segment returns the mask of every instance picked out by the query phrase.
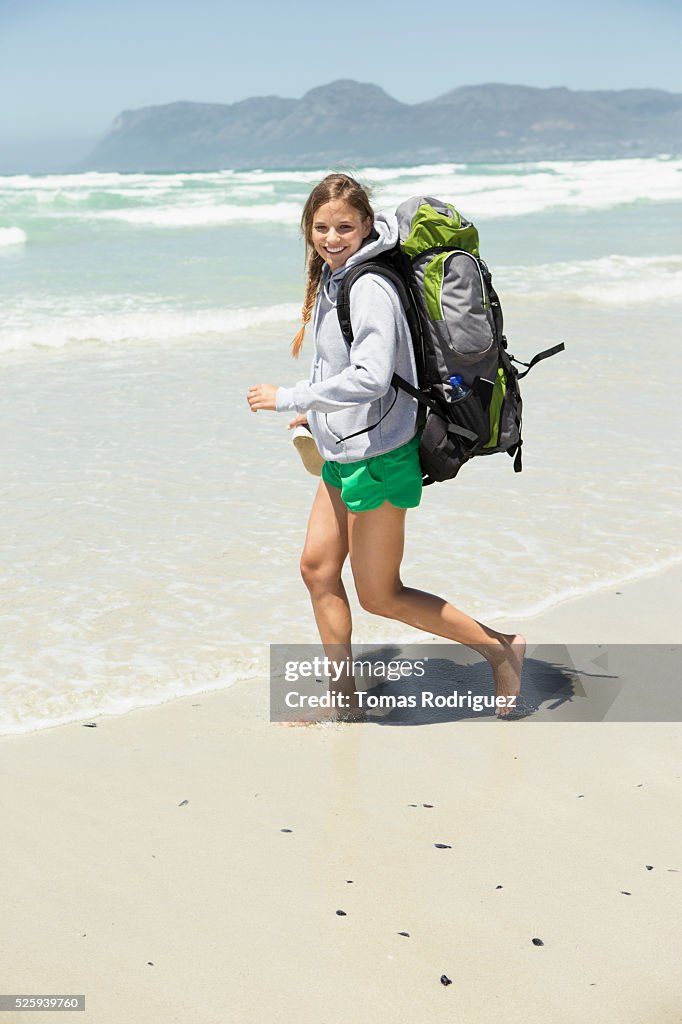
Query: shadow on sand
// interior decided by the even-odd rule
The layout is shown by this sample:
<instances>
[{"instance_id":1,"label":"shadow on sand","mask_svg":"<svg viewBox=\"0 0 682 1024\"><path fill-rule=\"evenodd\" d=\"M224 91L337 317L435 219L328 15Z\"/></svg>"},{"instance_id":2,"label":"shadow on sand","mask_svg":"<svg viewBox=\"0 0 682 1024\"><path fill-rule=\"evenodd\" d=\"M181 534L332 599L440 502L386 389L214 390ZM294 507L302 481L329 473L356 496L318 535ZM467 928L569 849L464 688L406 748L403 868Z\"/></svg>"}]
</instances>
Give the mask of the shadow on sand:
<instances>
[{"instance_id":1,"label":"shadow on sand","mask_svg":"<svg viewBox=\"0 0 682 1024\"><path fill-rule=\"evenodd\" d=\"M538 720L544 721L601 720L620 689L618 678L605 672L578 670L567 647L560 645L529 646L524 664L521 695L514 710L502 719L494 706L494 687L491 669L486 661L474 652L458 645L399 646L384 644L363 657L376 665L403 662L422 662L424 674L376 682L376 672L370 673L369 685L357 678L359 688L366 689L366 721L380 725L426 725L467 720ZM588 678L601 680L598 698L587 694L583 684ZM599 669L598 657L591 665Z\"/></svg>"}]
</instances>

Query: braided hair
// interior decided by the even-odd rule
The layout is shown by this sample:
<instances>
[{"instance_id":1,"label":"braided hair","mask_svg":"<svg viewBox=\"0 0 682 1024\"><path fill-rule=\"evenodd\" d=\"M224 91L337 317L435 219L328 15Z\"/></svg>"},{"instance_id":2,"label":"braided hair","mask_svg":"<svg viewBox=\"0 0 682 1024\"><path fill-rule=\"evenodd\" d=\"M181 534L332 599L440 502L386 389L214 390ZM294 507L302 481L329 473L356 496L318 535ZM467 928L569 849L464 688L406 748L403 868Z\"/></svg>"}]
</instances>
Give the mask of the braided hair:
<instances>
[{"instance_id":1,"label":"braided hair","mask_svg":"<svg viewBox=\"0 0 682 1024\"><path fill-rule=\"evenodd\" d=\"M305 240L305 262L307 273L305 294L302 309L302 325L292 342L291 350L294 357L298 359L303 343L306 325L310 322L325 262L314 247L312 239L312 229L314 216L319 207L333 200L342 199L361 213L364 218L369 217L373 223L374 215L369 198L369 191L348 175L340 173L332 173L326 177L313 188L305 204L301 219L301 231Z\"/></svg>"}]
</instances>

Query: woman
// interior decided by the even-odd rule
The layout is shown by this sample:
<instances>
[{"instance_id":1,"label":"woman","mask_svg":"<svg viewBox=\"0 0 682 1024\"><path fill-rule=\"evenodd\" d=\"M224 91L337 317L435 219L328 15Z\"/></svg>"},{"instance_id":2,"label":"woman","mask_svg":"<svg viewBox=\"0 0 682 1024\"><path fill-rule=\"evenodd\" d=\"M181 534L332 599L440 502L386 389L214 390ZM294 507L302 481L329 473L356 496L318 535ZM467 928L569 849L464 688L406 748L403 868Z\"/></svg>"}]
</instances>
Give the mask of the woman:
<instances>
[{"instance_id":1,"label":"woman","mask_svg":"<svg viewBox=\"0 0 682 1024\"><path fill-rule=\"evenodd\" d=\"M415 400L390 386L393 371L415 383L415 370L408 325L394 285L383 277L369 272L356 281L351 291L351 317L354 339L350 349L341 333L336 310L339 283L348 269L393 248L398 240L398 225L394 214L373 212L366 189L345 174L330 174L313 189L305 205L301 225L306 243L307 282L301 326L291 349L298 357L307 324L313 319L315 347L311 378L288 388L263 383L250 388L246 397L252 411L273 410L300 413L289 425L290 429L307 422L325 462L310 516L300 569L309 591L320 637L325 649L334 648L334 659L351 658L351 611L340 572L349 555L359 603L367 611L467 645L481 654L491 664L497 697L511 697L519 694L526 641L520 634L503 634L477 621L439 597L405 586L400 577L406 510L420 504L422 488ZM336 717L360 718L353 678L349 676L334 688L348 711Z\"/></svg>"}]
</instances>

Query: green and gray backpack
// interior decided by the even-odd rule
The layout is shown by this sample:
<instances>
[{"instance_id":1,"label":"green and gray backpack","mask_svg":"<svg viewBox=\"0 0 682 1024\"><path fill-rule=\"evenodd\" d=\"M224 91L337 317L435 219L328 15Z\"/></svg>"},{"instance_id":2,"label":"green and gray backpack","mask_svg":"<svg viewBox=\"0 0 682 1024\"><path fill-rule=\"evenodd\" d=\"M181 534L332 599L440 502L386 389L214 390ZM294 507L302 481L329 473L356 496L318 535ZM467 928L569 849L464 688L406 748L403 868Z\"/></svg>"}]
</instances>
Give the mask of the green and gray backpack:
<instances>
[{"instance_id":1,"label":"green and gray backpack","mask_svg":"<svg viewBox=\"0 0 682 1024\"><path fill-rule=\"evenodd\" d=\"M395 283L409 324L417 369L417 388L394 373L391 386L404 390L419 402L417 428L421 435L420 460L425 484L454 478L463 464L475 456L505 452L514 457L514 471L521 472L521 425L522 403L518 382L538 362L565 349L563 342L541 352L525 363L508 354L500 302L492 283L491 274L479 254L478 230L451 205L431 197L410 197L396 209L400 239L394 250L350 269L343 278L337 303L339 324L347 344L352 345L353 334L350 316L350 292L354 282L366 272L379 273ZM452 401L451 376L461 377L464 396ZM513 363L527 367L521 373Z\"/></svg>"}]
</instances>

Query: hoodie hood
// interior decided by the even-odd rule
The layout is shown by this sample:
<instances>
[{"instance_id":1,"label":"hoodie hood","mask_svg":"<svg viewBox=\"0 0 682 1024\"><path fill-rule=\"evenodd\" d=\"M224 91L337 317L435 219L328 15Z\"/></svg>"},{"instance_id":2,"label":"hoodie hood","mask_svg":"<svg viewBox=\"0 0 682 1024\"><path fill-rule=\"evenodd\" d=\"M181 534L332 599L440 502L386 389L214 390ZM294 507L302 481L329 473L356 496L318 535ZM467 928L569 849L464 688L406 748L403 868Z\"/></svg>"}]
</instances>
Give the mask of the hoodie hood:
<instances>
[{"instance_id":1,"label":"hoodie hood","mask_svg":"<svg viewBox=\"0 0 682 1024\"><path fill-rule=\"evenodd\" d=\"M397 218L394 211L376 211L373 229L361 248L350 256L344 265L331 272L326 263L323 271L322 284L330 301L335 302L337 297L339 285L346 272L352 267L358 264L372 260L381 254L394 248L399 239L399 230Z\"/></svg>"}]
</instances>

